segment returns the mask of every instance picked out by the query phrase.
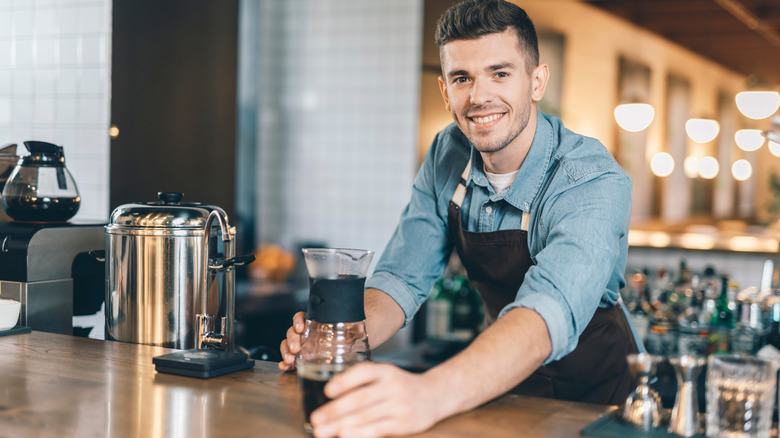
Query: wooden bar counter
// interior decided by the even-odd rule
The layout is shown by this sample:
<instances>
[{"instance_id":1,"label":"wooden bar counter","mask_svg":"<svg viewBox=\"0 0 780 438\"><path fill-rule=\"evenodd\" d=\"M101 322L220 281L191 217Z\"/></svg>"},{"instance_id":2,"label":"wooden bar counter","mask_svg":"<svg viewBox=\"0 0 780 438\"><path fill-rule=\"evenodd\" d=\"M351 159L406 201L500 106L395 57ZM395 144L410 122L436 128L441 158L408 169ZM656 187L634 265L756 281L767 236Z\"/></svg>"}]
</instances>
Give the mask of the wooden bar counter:
<instances>
[{"instance_id":1,"label":"wooden bar counter","mask_svg":"<svg viewBox=\"0 0 780 438\"><path fill-rule=\"evenodd\" d=\"M279 372L276 363L257 361L253 369L206 380L156 373L151 358L172 351L164 348L34 332L0 337L0 437L275 437L303 437L300 393L295 374ZM418 437L458 438L463 437L577 437L583 427L614 408L610 407L507 395L475 410L443 421Z\"/></svg>"}]
</instances>

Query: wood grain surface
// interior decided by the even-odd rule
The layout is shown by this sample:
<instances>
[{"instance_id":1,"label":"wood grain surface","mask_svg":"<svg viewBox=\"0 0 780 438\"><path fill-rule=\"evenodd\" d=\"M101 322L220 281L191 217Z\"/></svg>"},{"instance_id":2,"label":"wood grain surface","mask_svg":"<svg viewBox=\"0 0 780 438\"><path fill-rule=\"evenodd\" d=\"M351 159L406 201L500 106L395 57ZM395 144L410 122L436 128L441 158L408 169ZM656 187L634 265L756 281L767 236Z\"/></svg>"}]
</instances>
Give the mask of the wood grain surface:
<instances>
[{"instance_id":1,"label":"wood grain surface","mask_svg":"<svg viewBox=\"0 0 780 438\"><path fill-rule=\"evenodd\" d=\"M156 373L151 358L172 351L164 348L74 337L33 331L32 333L0 337L0 438L35 437L303 437L300 393L295 374L279 372L276 363L257 361L253 369L206 380ZM614 407L565 402L507 395L471 412L448 419L426 432L415 436L448 438L485 437L540 437L567 438L579 436L579 430Z\"/></svg>"}]
</instances>

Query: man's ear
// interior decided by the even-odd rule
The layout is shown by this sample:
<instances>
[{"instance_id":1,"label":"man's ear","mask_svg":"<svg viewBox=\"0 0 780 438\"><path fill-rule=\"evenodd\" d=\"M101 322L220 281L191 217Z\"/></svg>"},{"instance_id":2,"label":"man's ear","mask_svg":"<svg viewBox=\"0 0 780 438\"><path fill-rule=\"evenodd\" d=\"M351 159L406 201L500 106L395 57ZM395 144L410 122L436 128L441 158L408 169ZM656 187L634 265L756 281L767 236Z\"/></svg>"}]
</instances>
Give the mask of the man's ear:
<instances>
[{"instance_id":1,"label":"man's ear","mask_svg":"<svg viewBox=\"0 0 780 438\"><path fill-rule=\"evenodd\" d=\"M532 83L532 92L531 96L533 101L538 102L544 97L544 95L549 77L549 69L547 63L540 63L534 70L531 75Z\"/></svg>"},{"instance_id":2,"label":"man's ear","mask_svg":"<svg viewBox=\"0 0 780 438\"><path fill-rule=\"evenodd\" d=\"M440 89L445 105L445 107L447 111L451 111L446 83L443 77L439 75L438 80L438 81Z\"/></svg>"}]
</instances>

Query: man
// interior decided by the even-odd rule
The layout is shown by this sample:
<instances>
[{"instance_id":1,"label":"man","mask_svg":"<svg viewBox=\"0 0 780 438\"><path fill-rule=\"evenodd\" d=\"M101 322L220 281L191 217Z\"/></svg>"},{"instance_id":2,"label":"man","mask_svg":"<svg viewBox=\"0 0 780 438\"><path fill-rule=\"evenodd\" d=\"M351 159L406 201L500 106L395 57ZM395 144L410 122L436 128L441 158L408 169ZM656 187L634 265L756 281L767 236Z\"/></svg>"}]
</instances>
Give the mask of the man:
<instances>
[{"instance_id":1,"label":"man","mask_svg":"<svg viewBox=\"0 0 780 438\"><path fill-rule=\"evenodd\" d=\"M631 181L600 142L566 131L559 119L537 112L537 102L543 97L549 74L547 65L539 62L537 37L532 22L521 8L502 0L470 0L451 7L439 20L436 35L443 70L439 83L444 102L456 122L438 133L414 182L412 197L390 242L366 286L365 301L368 334L373 347L384 342L412 318L443 270L453 247L483 297L491 323L462 353L422 374L411 374L389 364L359 363L330 381L324 391L333 400L311 414L315 437L403 435L422 431L445 418L474 408L510 390L535 395L609 404L622 403L632 387L624 356L637 350L623 311L616 305L626 263ZM283 371L293 368L305 317L299 312L281 346Z\"/></svg>"}]
</instances>

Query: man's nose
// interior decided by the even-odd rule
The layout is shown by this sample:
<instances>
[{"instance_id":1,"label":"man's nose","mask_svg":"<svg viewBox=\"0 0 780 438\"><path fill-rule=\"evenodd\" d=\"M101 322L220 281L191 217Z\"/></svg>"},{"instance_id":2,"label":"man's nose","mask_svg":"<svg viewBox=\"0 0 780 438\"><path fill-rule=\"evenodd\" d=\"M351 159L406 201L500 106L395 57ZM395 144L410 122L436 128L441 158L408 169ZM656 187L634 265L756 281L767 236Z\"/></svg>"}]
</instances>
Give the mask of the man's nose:
<instances>
[{"instance_id":1,"label":"man's nose","mask_svg":"<svg viewBox=\"0 0 780 438\"><path fill-rule=\"evenodd\" d=\"M470 94L470 104L477 106L482 105L491 101L493 96L490 85L487 81L476 79L472 83Z\"/></svg>"}]
</instances>

